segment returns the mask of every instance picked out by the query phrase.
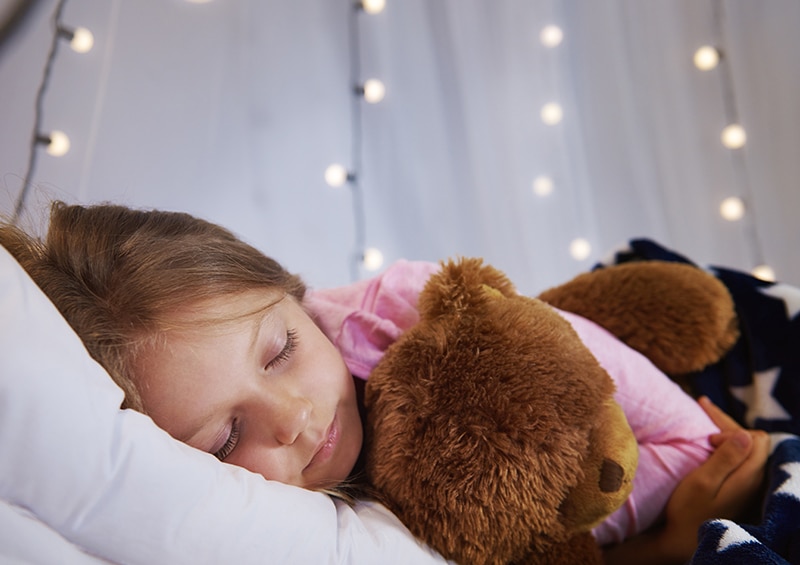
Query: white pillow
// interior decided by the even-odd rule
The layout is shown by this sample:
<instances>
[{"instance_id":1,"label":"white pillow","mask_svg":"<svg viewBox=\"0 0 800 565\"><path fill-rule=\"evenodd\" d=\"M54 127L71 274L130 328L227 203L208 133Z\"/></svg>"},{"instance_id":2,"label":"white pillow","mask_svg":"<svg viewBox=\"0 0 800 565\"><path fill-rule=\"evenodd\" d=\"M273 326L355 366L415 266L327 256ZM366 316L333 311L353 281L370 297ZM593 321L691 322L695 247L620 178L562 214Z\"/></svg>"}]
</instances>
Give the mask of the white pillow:
<instances>
[{"instance_id":1,"label":"white pillow","mask_svg":"<svg viewBox=\"0 0 800 565\"><path fill-rule=\"evenodd\" d=\"M86 553L35 517L29 512L13 505L4 500L0 500L0 563L9 564L57 563L61 565L105 565L109 562Z\"/></svg>"},{"instance_id":2,"label":"white pillow","mask_svg":"<svg viewBox=\"0 0 800 565\"><path fill-rule=\"evenodd\" d=\"M133 563L444 563L441 557L418 543L393 515L380 506L363 502L351 507L322 494L271 482L243 469L218 462L215 458L174 440L140 413L118 409L124 395L99 365L93 361L64 319L4 248L0 247L0 460L0 498L28 510L50 528L91 553L111 561Z\"/></svg>"}]
</instances>

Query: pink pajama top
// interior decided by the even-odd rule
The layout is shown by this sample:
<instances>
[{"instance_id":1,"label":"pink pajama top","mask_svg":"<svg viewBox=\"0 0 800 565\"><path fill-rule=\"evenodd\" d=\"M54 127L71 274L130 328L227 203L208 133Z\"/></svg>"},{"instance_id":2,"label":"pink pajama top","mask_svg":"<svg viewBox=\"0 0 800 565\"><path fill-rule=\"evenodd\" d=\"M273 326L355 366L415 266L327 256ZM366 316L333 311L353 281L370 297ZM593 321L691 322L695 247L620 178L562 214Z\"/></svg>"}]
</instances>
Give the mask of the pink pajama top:
<instances>
[{"instance_id":1,"label":"pink pajama top","mask_svg":"<svg viewBox=\"0 0 800 565\"><path fill-rule=\"evenodd\" d=\"M616 383L616 399L624 410L638 443L639 463L632 493L624 505L593 531L600 544L620 541L648 528L658 519L671 493L683 477L707 458L711 451L707 438L718 430L695 401L639 353L626 346L601 327L582 317L566 312L559 312L571 324L587 346ZM417 299L428 278L440 268L437 263L398 261L377 277L339 288L309 291L304 302L315 321L340 351L353 375L366 379L389 345L418 320Z\"/></svg>"}]
</instances>

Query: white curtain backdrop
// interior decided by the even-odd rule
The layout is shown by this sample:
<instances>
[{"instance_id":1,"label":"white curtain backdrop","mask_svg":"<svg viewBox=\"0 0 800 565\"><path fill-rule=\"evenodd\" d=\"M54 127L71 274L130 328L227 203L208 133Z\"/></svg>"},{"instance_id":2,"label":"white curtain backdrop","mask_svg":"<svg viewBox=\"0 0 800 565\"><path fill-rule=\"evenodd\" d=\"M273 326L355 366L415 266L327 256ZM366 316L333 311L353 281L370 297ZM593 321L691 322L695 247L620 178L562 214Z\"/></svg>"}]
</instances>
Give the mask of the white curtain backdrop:
<instances>
[{"instance_id":1,"label":"white curtain backdrop","mask_svg":"<svg viewBox=\"0 0 800 565\"><path fill-rule=\"evenodd\" d=\"M66 0L61 24L91 29L95 42L91 51L79 55L60 39L41 105L41 131L63 130L72 141L68 154L53 158L39 145L22 222L39 226L51 198L77 202L113 201L140 207L184 210L224 224L319 287L346 283L371 273L353 262L368 246L381 250L386 265L399 258L436 260L458 255L477 255L505 270L523 292L534 293L570 278L631 237L651 237L697 261L746 269L767 262L781 280L800 285L800 228L794 214L800 213L800 1L780 0L387 0L383 12L373 15L353 9L353 0L214 0L203 4L177 0ZM11 214L23 188L35 120L35 104L54 31L52 19L57 0L40 0L23 26L0 49L0 213ZM714 45L724 54L717 68L701 72L691 58L702 45ZM386 97L376 105L364 102L353 89L371 77L386 85ZM326 167L340 162L357 176L355 182L335 189L323 181ZM733 151L720 143L722 128L736 121L746 129L746 145ZM731 222L720 217L719 204L732 195L745 201L745 217ZM544 46L539 35L548 24L560 27L564 39L555 47ZM563 119L548 126L540 112L548 103L559 104ZM583 237L592 248L582 261L570 256L570 244ZM553 192L541 197L532 190L535 178L551 178Z\"/></svg>"}]
</instances>

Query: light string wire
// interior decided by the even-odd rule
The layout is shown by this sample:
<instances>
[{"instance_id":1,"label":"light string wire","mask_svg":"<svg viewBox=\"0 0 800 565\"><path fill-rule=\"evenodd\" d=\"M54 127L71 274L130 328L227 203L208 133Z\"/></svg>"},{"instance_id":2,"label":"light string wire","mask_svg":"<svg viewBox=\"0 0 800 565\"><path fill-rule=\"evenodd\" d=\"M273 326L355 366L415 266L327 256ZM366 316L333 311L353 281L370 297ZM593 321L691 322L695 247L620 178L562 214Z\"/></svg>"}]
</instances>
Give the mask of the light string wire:
<instances>
[{"instance_id":1,"label":"light string wire","mask_svg":"<svg viewBox=\"0 0 800 565\"><path fill-rule=\"evenodd\" d=\"M363 262L366 242L365 216L363 198L363 193L360 183L363 144L362 137L362 106L363 98L361 94L360 83L361 77L359 28L358 23L362 9L361 3L357 2L351 8L348 20L350 79L352 90L351 121L351 166L348 172L347 179L351 192L352 207L354 219L354 249L351 256L351 282L357 282L360 277L360 268Z\"/></svg>"},{"instance_id":2,"label":"light string wire","mask_svg":"<svg viewBox=\"0 0 800 565\"><path fill-rule=\"evenodd\" d=\"M723 114L726 120L726 125L740 124L740 119L730 61L728 54L725 27L725 12L722 0L714 0L712 6L715 40L720 51L719 73L722 91ZM750 247L749 252L753 268L765 264L753 203L753 194L745 154L746 146L736 149L731 149L731 159L740 194L744 200L747 211L744 218L743 228Z\"/></svg>"},{"instance_id":3,"label":"light string wire","mask_svg":"<svg viewBox=\"0 0 800 565\"><path fill-rule=\"evenodd\" d=\"M44 98L48 88L54 64L61 40L61 20L66 0L58 0L52 18L54 29L50 47L43 72L43 76L38 89L35 101L34 124L29 149L29 155L28 162L20 193L17 199L11 221L13 225L17 224L25 207L26 200L30 191L32 180L38 160L38 145L44 141L41 131L41 127L43 114Z\"/></svg>"}]
</instances>

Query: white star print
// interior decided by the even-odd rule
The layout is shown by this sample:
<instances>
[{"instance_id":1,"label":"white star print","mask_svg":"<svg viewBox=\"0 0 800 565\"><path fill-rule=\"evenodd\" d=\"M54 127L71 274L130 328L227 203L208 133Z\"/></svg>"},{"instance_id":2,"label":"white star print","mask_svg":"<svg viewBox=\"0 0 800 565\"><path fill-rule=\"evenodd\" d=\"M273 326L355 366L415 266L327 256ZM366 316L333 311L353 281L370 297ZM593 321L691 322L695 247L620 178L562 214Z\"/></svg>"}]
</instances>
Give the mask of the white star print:
<instances>
[{"instance_id":1,"label":"white star print","mask_svg":"<svg viewBox=\"0 0 800 565\"><path fill-rule=\"evenodd\" d=\"M781 368L777 367L769 370L753 373L753 384L739 387L731 386L731 394L748 406L744 421L752 428L757 418L768 420L791 420L791 415L771 396Z\"/></svg>"},{"instance_id":2,"label":"white star print","mask_svg":"<svg viewBox=\"0 0 800 565\"><path fill-rule=\"evenodd\" d=\"M750 543L761 543L737 524L728 520L716 520L713 522L723 525L726 529L719 541L717 548L717 553L720 553L732 547L743 544Z\"/></svg>"},{"instance_id":3,"label":"white star print","mask_svg":"<svg viewBox=\"0 0 800 565\"><path fill-rule=\"evenodd\" d=\"M800 289L786 284L779 283L768 287L763 287L759 289L762 293L781 300L785 303L788 317L790 319L794 318L800 311Z\"/></svg>"},{"instance_id":4,"label":"white star print","mask_svg":"<svg viewBox=\"0 0 800 565\"><path fill-rule=\"evenodd\" d=\"M775 490L774 494L784 494L800 500L800 462L789 462L780 466L780 469L789 474L789 477Z\"/></svg>"}]
</instances>

